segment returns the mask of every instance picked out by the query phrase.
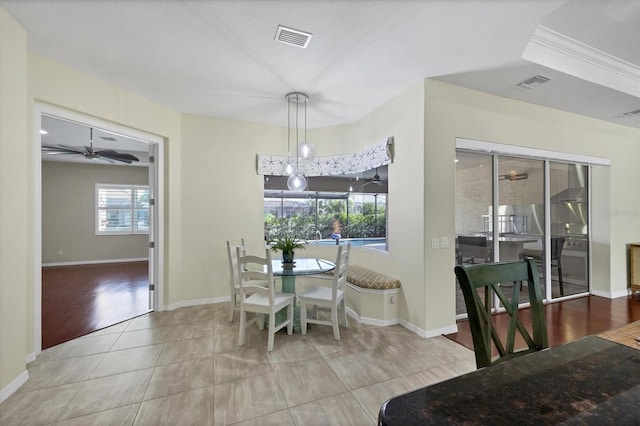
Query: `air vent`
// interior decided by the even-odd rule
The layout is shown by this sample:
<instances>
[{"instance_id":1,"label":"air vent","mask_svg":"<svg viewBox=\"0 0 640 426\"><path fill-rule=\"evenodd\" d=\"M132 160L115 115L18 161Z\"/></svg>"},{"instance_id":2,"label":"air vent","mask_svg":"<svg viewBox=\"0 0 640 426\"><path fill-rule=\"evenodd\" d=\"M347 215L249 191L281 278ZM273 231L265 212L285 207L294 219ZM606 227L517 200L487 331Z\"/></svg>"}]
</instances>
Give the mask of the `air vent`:
<instances>
[{"instance_id":1,"label":"air vent","mask_svg":"<svg viewBox=\"0 0 640 426\"><path fill-rule=\"evenodd\" d=\"M640 115L640 109L638 109L636 110L624 113L621 115L628 117L634 117L638 115Z\"/></svg>"},{"instance_id":2,"label":"air vent","mask_svg":"<svg viewBox=\"0 0 640 426\"><path fill-rule=\"evenodd\" d=\"M529 89L533 88L533 86L537 84L537 85L544 84L552 80L551 79L551 78L538 74L528 79L516 84L517 87L526 88L524 89Z\"/></svg>"},{"instance_id":3,"label":"air vent","mask_svg":"<svg viewBox=\"0 0 640 426\"><path fill-rule=\"evenodd\" d=\"M279 41L286 44L296 46L302 48L306 48L308 45L312 36L312 34L279 25L276 33L275 40Z\"/></svg>"},{"instance_id":4,"label":"air vent","mask_svg":"<svg viewBox=\"0 0 640 426\"><path fill-rule=\"evenodd\" d=\"M115 138L111 137L100 136L101 139L105 141L116 142L117 140Z\"/></svg>"}]
</instances>

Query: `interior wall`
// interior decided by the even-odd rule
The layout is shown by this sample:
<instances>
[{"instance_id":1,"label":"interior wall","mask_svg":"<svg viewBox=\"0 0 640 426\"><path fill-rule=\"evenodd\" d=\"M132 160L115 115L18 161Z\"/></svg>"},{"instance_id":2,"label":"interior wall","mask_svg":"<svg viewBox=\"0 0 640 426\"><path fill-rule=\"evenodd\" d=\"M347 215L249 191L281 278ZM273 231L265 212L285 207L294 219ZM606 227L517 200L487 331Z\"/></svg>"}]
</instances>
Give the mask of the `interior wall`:
<instances>
[{"instance_id":1,"label":"interior wall","mask_svg":"<svg viewBox=\"0 0 640 426\"><path fill-rule=\"evenodd\" d=\"M189 241L184 250L183 278L197 288L196 297L228 297L228 263L225 242L244 238L250 251L258 252L264 249L263 208L263 176L256 174L255 154L286 154L287 129L283 128L198 116L183 115L183 152L184 218L182 226L184 241ZM421 237L424 222L421 209L416 207L416 200L421 200L421 190L403 190L415 186L415 177L422 174L421 154L423 137L420 124L423 116L422 87L420 83L352 125L315 129L307 132L319 156L351 153L393 135L395 139L395 161L389 167L388 252L353 247L351 262L398 277L401 281L406 297L398 303L406 303L403 319L419 327L424 323L424 311L421 301L424 297L422 268L423 248ZM328 258L335 258L334 249L326 249ZM308 248L308 254L323 249Z\"/></svg>"},{"instance_id":2,"label":"interior wall","mask_svg":"<svg viewBox=\"0 0 640 426\"><path fill-rule=\"evenodd\" d=\"M159 206L164 212L164 245L161 249L165 260L163 265L164 295L160 303L165 306L179 300L182 293L189 293L189 283L180 279L181 239L181 182L180 178L181 136L181 117L179 113L149 101L139 96L63 65L29 52L27 72L28 80L28 111L32 112L36 103L79 113L164 138L164 205ZM33 292L32 292L34 278L29 280L28 309L28 342L33 342ZM35 173L31 172L28 177L31 190L29 212L34 212L35 195L33 191ZM32 125L28 124L29 141L40 138L31 134ZM34 152L31 141L29 155L32 160L39 154ZM33 250L30 246L29 258L34 259ZM31 220L30 227L40 226ZM33 351L32 343L29 343L30 350Z\"/></svg>"},{"instance_id":3,"label":"interior wall","mask_svg":"<svg viewBox=\"0 0 640 426\"><path fill-rule=\"evenodd\" d=\"M27 39L26 32L0 7L0 278L0 403L4 400L29 377L25 367L25 355L28 351L27 291L31 283L30 232L28 228L29 208L29 168L27 101Z\"/></svg>"},{"instance_id":4,"label":"interior wall","mask_svg":"<svg viewBox=\"0 0 640 426\"><path fill-rule=\"evenodd\" d=\"M640 221L637 221L640 202L639 169L640 153L640 130L496 96L428 79L425 88L426 117L425 126L425 192L426 242L434 237L447 236L452 242L455 234L455 187L454 166L456 137L569 153L609 158L612 165L594 174L592 201L593 210L591 235L595 245L592 258L593 285L601 294L609 297L627 294L626 244L640 239ZM432 284L426 310L435 318L448 318L450 322L454 313L454 247L451 243L447 250L427 250L425 267L429 272L428 278Z\"/></svg>"},{"instance_id":5,"label":"interior wall","mask_svg":"<svg viewBox=\"0 0 640 426\"><path fill-rule=\"evenodd\" d=\"M42 264L135 259L144 259L148 257L148 234L128 235L95 235L95 184L148 185L148 168L116 165L102 165L94 162L90 164L42 161Z\"/></svg>"}]
</instances>

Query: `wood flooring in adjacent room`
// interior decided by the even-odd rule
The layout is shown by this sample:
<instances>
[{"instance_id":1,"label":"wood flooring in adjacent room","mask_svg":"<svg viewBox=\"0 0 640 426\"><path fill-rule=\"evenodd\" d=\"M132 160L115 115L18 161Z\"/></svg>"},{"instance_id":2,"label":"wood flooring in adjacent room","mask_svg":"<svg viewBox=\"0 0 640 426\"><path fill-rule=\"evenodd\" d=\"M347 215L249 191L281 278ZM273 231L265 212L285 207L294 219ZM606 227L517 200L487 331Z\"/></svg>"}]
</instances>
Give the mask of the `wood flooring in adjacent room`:
<instances>
[{"instance_id":1,"label":"wood flooring in adjacent room","mask_svg":"<svg viewBox=\"0 0 640 426\"><path fill-rule=\"evenodd\" d=\"M46 267L42 267L42 350L95 331L149 312L148 305L149 296L148 287L148 261L136 262L81 265Z\"/></svg>"},{"instance_id":2,"label":"wood flooring in adjacent room","mask_svg":"<svg viewBox=\"0 0 640 426\"><path fill-rule=\"evenodd\" d=\"M586 336L601 333L608 330L620 327L640 319L640 294L613 299L595 296L589 296L551 304L545 306L547 331L550 347L558 346ZM458 320L458 332L444 336L473 350L472 338L467 320ZM505 314L494 315L495 327L500 335L506 335L509 317ZM529 309L524 309L521 317L526 326L530 322ZM518 340L515 345L518 347Z\"/></svg>"}]
</instances>

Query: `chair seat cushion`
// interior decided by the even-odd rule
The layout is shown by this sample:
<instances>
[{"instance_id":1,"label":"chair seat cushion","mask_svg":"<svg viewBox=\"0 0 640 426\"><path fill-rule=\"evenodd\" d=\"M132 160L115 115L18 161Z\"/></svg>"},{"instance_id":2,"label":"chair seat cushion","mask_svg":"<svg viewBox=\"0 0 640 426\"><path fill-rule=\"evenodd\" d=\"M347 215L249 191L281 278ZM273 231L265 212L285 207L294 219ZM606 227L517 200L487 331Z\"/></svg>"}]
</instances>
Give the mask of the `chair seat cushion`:
<instances>
[{"instance_id":1,"label":"chair seat cushion","mask_svg":"<svg viewBox=\"0 0 640 426\"><path fill-rule=\"evenodd\" d=\"M299 296L301 300L304 299L312 301L316 300L327 301L332 301L332 287L324 287L318 286L320 287L315 287L307 291ZM343 295L343 290L337 290L337 295L338 301Z\"/></svg>"}]
</instances>

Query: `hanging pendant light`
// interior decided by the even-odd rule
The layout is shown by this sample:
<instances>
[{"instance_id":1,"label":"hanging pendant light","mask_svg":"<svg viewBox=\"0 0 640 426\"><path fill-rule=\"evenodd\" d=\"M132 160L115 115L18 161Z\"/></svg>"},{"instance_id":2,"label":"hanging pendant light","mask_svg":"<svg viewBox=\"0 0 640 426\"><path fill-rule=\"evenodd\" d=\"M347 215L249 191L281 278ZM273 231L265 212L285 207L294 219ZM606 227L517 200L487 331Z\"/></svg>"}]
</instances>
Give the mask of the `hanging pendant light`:
<instances>
[{"instance_id":1,"label":"hanging pendant light","mask_svg":"<svg viewBox=\"0 0 640 426\"><path fill-rule=\"evenodd\" d=\"M306 109L308 97L304 101L304 141L300 145L298 149L298 157L303 160L311 160L315 158L315 148L313 144L308 141L306 133L307 127L307 116Z\"/></svg>"},{"instance_id":2,"label":"hanging pendant light","mask_svg":"<svg viewBox=\"0 0 640 426\"><path fill-rule=\"evenodd\" d=\"M295 126L296 148L296 152L300 153L299 138L299 107L300 103L305 103L305 107L309 97L305 94L300 92L291 92L286 95L289 105L288 110L289 114L288 121L288 137L291 131L290 116L291 103L295 103ZM292 174L289 175L287 182L288 189L292 191L302 191L306 189L307 183L306 179L303 175L299 173L299 165L300 155L296 155L295 168ZM285 172L290 162L290 157L288 156L287 164L285 164ZM305 133L306 131L306 124L305 126Z\"/></svg>"},{"instance_id":3,"label":"hanging pendant light","mask_svg":"<svg viewBox=\"0 0 640 426\"><path fill-rule=\"evenodd\" d=\"M288 122L287 127L288 125L287 144L287 159L284 165L282 170L282 174L286 176L291 176L297 173L297 161L294 161L291 157L290 143L291 125L291 101L289 98L289 94L287 94L288 102Z\"/></svg>"}]
</instances>

